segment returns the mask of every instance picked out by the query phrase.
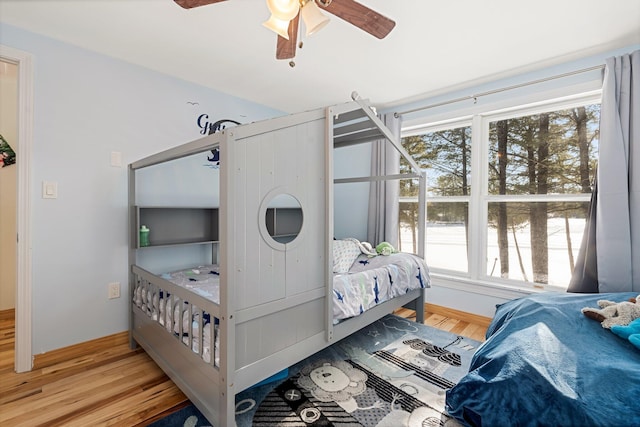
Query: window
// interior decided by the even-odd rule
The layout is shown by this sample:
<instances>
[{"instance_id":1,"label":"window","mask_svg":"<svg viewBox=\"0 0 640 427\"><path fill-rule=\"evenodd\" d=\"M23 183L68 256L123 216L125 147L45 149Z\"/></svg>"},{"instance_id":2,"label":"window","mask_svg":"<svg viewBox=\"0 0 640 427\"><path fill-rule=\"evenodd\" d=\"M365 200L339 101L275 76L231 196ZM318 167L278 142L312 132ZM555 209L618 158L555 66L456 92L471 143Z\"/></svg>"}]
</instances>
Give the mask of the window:
<instances>
[{"instance_id":1,"label":"window","mask_svg":"<svg viewBox=\"0 0 640 427\"><path fill-rule=\"evenodd\" d=\"M427 170L427 220L426 251L429 255L430 264L439 268L461 272L467 272L467 256L469 201L471 185L471 124L461 124L443 129L404 137L402 141L404 148L414 156L419 165ZM400 223L401 236L399 249L417 252L415 245L416 240L417 198L418 187L416 181L401 180ZM402 162L400 172L410 172L409 165Z\"/></svg>"},{"instance_id":2,"label":"window","mask_svg":"<svg viewBox=\"0 0 640 427\"><path fill-rule=\"evenodd\" d=\"M425 126L403 133L402 144L426 171L428 185L427 200L426 257L433 272L479 280L521 286L567 288L582 239L596 167L600 105L598 98L585 97L580 100L496 113L479 114L464 120ZM415 231L417 203L415 183L407 182L401 185L400 222L402 250L414 250L416 241Z\"/></svg>"}]
</instances>

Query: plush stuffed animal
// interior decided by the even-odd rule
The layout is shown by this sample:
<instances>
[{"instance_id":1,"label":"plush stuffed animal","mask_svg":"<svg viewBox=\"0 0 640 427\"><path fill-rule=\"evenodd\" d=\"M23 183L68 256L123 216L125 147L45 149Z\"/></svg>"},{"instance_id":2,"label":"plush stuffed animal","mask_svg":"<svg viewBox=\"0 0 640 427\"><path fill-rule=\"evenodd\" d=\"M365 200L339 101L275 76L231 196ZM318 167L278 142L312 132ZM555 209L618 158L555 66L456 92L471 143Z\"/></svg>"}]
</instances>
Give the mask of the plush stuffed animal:
<instances>
[{"instance_id":1,"label":"plush stuffed animal","mask_svg":"<svg viewBox=\"0 0 640 427\"><path fill-rule=\"evenodd\" d=\"M637 318L630 323L626 326L618 325L613 325L610 330L615 334L625 339L627 339L636 347L640 350L640 318Z\"/></svg>"},{"instance_id":2,"label":"plush stuffed animal","mask_svg":"<svg viewBox=\"0 0 640 427\"><path fill-rule=\"evenodd\" d=\"M397 252L393 246L390 243L386 242L380 242L376 247L376 251L379 255L383 255L387 256Z\"/></svg>"},{"instance_id":3,"label":"plush stuffed animal","mask_svg":"<svg viewBox=\"0 0 640 427\"><path fill-rule=\"evenodd\" d=\"M636 298L632 298L628 301L624 301L618 303L606 300L600 300L596 302L601 309L586 307L581 310L584 315L590 318L601 322L602 327L609 329L614 325L619 325L624 326L628 325L634 320L640 317L640 295Z\"/></svg>"}]
</instances>

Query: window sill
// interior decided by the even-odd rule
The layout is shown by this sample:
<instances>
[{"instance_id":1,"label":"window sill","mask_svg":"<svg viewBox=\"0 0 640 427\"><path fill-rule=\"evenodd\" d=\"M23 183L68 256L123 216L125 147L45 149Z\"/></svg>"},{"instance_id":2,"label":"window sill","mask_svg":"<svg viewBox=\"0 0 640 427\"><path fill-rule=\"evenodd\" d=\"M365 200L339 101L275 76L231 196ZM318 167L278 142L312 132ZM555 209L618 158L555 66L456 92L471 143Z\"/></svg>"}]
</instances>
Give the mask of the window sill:
<instances>
[{"instance_id":1,"label":"window sill","mask_svg":"<svg viewBox=\"0 0 640 427\"><path fill-rule=\"evenodd\" d=\"M538 289L525 285L521 286L484 281L438 273L431 273L432 284L439 287L452 289L509 300L537 293L554 291L561 292L565 290L556 287L548 286L543 289Z\"/></svg>"}]
</instances>

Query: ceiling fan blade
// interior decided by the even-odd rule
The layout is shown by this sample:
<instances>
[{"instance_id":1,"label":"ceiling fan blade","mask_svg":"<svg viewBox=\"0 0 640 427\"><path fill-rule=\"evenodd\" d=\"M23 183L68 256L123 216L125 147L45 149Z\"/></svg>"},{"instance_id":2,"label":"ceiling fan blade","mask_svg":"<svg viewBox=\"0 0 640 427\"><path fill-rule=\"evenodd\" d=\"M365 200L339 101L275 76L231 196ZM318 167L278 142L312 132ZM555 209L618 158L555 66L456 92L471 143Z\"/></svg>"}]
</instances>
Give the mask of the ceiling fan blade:
<instances>
[{"instance_id":1,"label":"ceiling fan blade","mask_svg":"<svg viewBox=\"0 0 640 427\"><path fill-rule=\"evenodd\" d=\"M320 8L325 10L352 24L357 27L379 39L382 39L388 35L395 26L395 21L388 18L353 0L336 0L332 1L325 7L322 0L317 1Z\"/></svg>"},{"instance_id":2,"label":"ceiling fan blade","mask_svg":"<svg viewBox=\"0 0 640 427\"><path fill-rule=\"evenodd\" d=\"M174 0L178 5L186 9L188 9L207 5L216 3L221 2L227 0Z\"/></svg>"},{"instance_id":3,"label":"ceiling fan blade","mask_svg":"<svg viewBox=\"0 0 640 427\"><path fill-rule=\"evenodd\" d=\"M278 35L277 40L276 59L290 59L295 57L297 40L299 21L299 13L295 18L291 20L288 29L289 40L285 39L285 38Z\"/></svg>"}]
</instances>

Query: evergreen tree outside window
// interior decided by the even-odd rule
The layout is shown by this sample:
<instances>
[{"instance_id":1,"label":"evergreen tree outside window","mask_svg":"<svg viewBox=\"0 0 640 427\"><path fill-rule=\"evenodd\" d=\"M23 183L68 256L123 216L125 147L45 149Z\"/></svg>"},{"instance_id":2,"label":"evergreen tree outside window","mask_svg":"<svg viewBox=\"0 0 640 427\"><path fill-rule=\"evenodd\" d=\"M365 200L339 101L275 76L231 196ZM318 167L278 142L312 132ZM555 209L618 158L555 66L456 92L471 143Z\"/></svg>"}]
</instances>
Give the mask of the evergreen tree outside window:
<instances>
[{"instance_id":1,"label":"evergreen tree outside window","mask_svg":"<svg viewBox=\"0 0 640 427\"><path fill-rule=\"evenodd\" d=\"M433 272L510 285L567 289L583 234L596 167L600 105L592 96L581 100L505 113L480 115L473 119L435 126L426 125L403 134L402 144L428 173L426 243L426 259ZM416 240L413 234L417 209L417 192L414 183L403 183L401 187L400 221L402 250L413 250Z\"/></svg>"},{"instance_id":2,"label":"evergreen tree outside window","mask_svg":"<svg viewBox=\"0 0 640 427\"><path fill-rule=\"evenodd\" d=\"M470 167L471 153L471 126L466 124L458 127L453 127L437 131L408 136L402 139L403 146L412 154L420 166L427 171L427 219L426 248L429 260L440 268L461 272L467 272L468 210L471 185L471 171ZM417 208L417 181L401 181L400 227L402 239L400 245L401 249L415 252ZM401 172L409 172L409 165L401 162Z\"/></svg>"}]
</instances>

